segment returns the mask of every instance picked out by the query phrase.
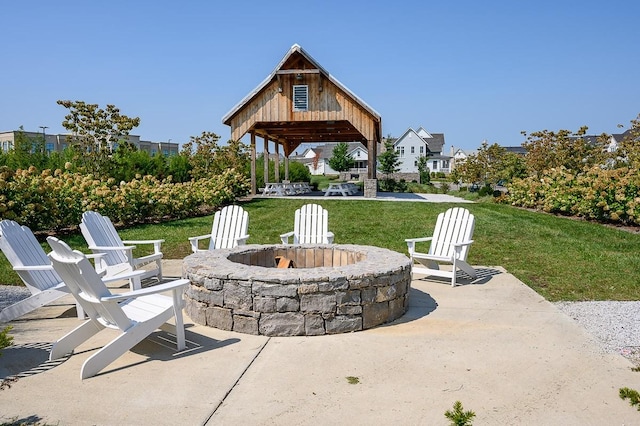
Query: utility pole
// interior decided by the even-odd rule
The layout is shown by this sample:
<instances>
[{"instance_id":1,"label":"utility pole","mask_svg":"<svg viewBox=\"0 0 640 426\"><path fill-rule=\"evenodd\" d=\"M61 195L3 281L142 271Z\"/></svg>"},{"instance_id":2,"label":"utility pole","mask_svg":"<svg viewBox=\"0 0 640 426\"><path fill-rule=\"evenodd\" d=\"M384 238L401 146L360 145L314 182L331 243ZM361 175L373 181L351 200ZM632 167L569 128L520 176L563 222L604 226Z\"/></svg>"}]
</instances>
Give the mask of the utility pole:
<instances>
[{"instance_id":1,"label":"utility pole","mask_svg":"<svg viewBox=\"0 0 640 426\"><path fill-rule=\"evenodd\" d=\"M46 135L45 131L48 126L38 126L42 129L43 137L43 146L44 152L47 152L46 147Z\"/></svg>"}]
</instances>

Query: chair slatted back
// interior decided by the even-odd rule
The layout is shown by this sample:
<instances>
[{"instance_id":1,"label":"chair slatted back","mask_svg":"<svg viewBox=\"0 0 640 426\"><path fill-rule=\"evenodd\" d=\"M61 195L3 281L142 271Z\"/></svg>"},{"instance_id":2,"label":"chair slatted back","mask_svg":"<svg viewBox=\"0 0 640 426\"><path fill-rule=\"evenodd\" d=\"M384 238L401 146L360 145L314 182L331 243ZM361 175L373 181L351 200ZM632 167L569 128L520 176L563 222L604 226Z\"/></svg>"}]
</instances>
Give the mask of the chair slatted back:
<instances>
[{"instance_id":1,"label":"chair slatted back","mask_svg":"<svg viewBox=\"0 0 640 426\"><path fill-rule=\"evenodd\" d=\"M444 212L439 214L437 220L429 250L430 255L446 257L452 258L454 251L450 243L458 243L471 240L473 235L475 223L474 215L470 213L467 209L456 207L448 209ZM460 259L466 260L469 248L469 246L464 246L461 251Z\"/></svg>"},{"instance_id":2,"label":"chair slatted back","mask_svg":"<svg viewBox=\"0 0 640 426\"><path fill-rule=\"evenodd\" d=\"M20 266L33 266L52 265L50 261L42 247L38 242L30 229L11 220L2 220L0 223L0 248L13 267ZM55 286L62 282L60 276L52 269L48 270L36 271L16 271L22 280L32 293L43 291Z\"/></svg>"},{"instance_id":3,"label":"chair slatted back","mask_svg":"<svg viewBox=\"0 0 640 426\"><path fill-rule=\"evenodd\" d=\"M231 205L223 208L215 213L214 218L209 246L209 250L233 248L237 245L237 238L246 235L248 231L248 212L241 207L236 205Z\"/></svg>"},{"instance_id":4,"label":"chair slatted back","mask_svg":"<svg viewBox=\"0 0 640 426\"><path fill-rule=\"evenodd\" d=\"M295 211L294 228L294 244L324 244L328 243L327 237L328 229L328 211L318 204L307 204Z\"/></svg>"},{"instance_id":5,"label":"chair slatted back","mask_svg":"<svg viewBox=\"0 0 640 426\"><path fill-rule=\"evenodd\" d=\"M132 322L125 314L117 303L102 303L99 298L113 295L106 286L89 261L82 253L73 250L64 242L54 237L48 237L47 240L52 249L49 256L55 270L62 278L66 285L89 317L107 327L125 330L131 326Z\"/></svg>"},{"instance_id":6,"label":"chair slatted back","mask_svg":"<svg viewBox=\"0 0 640 426\"><path fill-rule=\"evenodd\" d=\"M80 228L83 235L89 246L106 247L122 247L124 245L115 228L109 218L93 211L87 211L83 213ZM99 262L111 266L130 262L125 253L125 251L114 250L105 251L106 255L100 257Z\"/></svg>"}]
</instances>

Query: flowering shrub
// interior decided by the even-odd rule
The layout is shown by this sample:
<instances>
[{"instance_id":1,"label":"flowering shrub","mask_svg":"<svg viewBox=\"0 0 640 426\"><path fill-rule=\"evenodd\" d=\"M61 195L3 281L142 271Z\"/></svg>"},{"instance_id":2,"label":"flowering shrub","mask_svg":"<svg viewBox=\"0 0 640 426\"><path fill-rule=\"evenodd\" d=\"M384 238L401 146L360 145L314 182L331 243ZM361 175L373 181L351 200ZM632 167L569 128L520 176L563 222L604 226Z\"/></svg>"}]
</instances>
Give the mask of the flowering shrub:
<instances>
[{"instance_id":1,"label":"flowering shrub","mask_svg":"<svg viewBox=\"0 0 640 426\"><path fill-rule=\"evenodd\" d=\"M599 221L635 225L640 225L640 171L632 167L624 167L613 169L605 169L595 166L579 173L573 173L562 167L546 170L538 177L531 176L523 179L515 179L509 187L509 193L503 200L515 206L537 209L552 213L578 216Z\"/></svg>"},{"instance_id":2,"label":"flowering shrub","mask_svg":"<svg viewBox=\"0 0 640 426\"><path fill-rule=\"evenodd\" d=\"M0 218L14 220L23 225L27 225L33 230L55 230L79 225L83 211L93 210L110 217L112 221L129 224L154 219L172 219L193 216L203 209L209 209L232 202L238 197L247 194L250 186L246 176L234 169L228 169L215 177L182 183L173 183L170 177L163 180L150 176L138 176L130 182L117 182L113 179L101 180L89 175L59 170L38 172L35 168L13 171L3 166L0 170Z\"/></svg>"}]
</instances>

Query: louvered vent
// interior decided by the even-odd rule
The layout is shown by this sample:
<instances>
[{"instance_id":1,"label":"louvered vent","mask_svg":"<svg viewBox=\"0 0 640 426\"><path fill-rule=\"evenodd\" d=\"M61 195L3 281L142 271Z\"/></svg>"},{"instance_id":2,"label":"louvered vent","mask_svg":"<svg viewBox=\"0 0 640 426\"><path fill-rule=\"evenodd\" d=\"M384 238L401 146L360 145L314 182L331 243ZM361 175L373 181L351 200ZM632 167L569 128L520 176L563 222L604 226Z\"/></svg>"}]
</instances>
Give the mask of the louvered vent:
<instances>
[{"instance_id":1,"label":"louvered vent","mask_svg":"<svg viewBox=\"0 0 640 426\"><path fill-rule=\"evenodd\" d=\"M293 85L293 111L308 111L308 85Z\"/></svg>"}]
</instances>

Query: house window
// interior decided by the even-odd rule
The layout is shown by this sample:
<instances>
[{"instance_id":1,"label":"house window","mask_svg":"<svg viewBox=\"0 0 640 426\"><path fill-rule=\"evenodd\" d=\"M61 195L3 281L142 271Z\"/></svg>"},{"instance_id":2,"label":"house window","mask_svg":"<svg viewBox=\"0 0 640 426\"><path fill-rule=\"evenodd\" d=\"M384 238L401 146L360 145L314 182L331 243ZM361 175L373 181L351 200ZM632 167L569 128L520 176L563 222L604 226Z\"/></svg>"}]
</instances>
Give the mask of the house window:
<instances>
[{"instance_id":1,"label":"house window","mask_svg":"<svg viewBox=\"0 0 640 426\"><path fill-rule=\"evenodd\" d=\"M418 161L416 161L418 160L414 161L414 166L417 167L418 165Z\"/></svg>"},{"instance_id":2,"label":"house window","mask_svg":"<svg viewBox=\"0 0 640 426\"><path fill-rule=\"evenodd\" d=\"M49 142L47 142L46 145L46 152L50 154L51 153L54 151L54 144Z\"/></svg>"},{"instance_id":3,"label":"house window","mask_svg":"<svg viewBox=\"0 0 640 426\"><path fill-rule=\"evenodd\" d=\"M447 169L448 167L449 169L449 160L443 160L443 165L442 163L443 168Z\"/></svg>"},{"instance_id":4,"label":"house window","mask_svg":"<svg viewBox=\"0 0 640 426\"><path fill-rule=\"evenodd\" d=\"M308 85L293 85L293 111L308 111Z\"/></svg>"},{"instance_id":5,"label":"house window","mask_svg":"<svg viewBox=\"0 0 640 426\"><path fill-rule=\"evenodd\" d=\"M412 145L410 150L411 154L414 154L415 152L415 147L413 146Z\"/></svg>"},{"instance_id":6,"label":"house window","mask_svg":"<svg viewBox=\"0 0 640 426\"><path fill-rule=\"evenodd\" d=\"M404 147L397 147L397 152L401 158L404 157Z\"/></svg>"},{"instance_id":7,"label":"house window","mask_svg":"<svg viewBox=\"0 0 640 426\"><path fill-rule=\"evenodd\" d=\"M421 155L424 154L424 146L420 146L419 152Z\"/></svg>"},{"instance_id":8,"label":"house window","mask_svg":"<svg viewBox=\"0 0 640 426\"><path fill-rule=\"evenodd\" d=\"M439 169L438 168L438 163L437 161L433 161L432 165L432 169L435 170Z\"/></svg>"}]
</instances>

